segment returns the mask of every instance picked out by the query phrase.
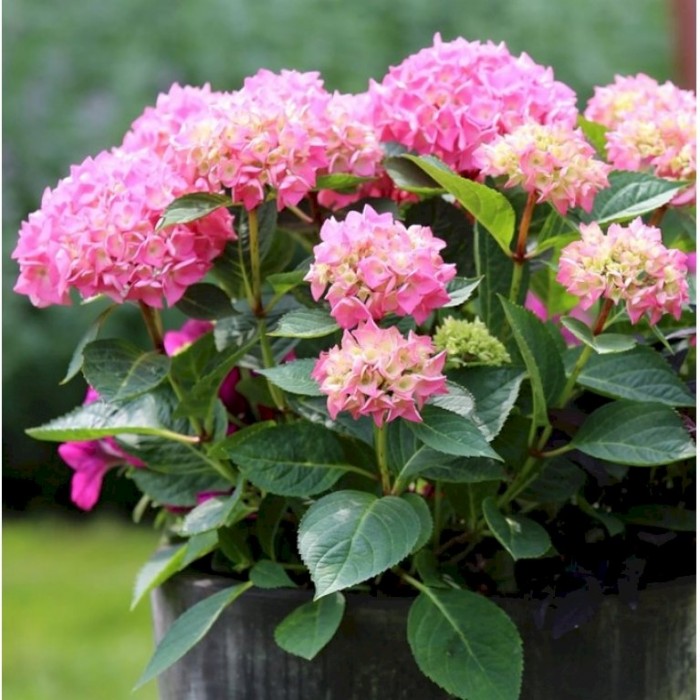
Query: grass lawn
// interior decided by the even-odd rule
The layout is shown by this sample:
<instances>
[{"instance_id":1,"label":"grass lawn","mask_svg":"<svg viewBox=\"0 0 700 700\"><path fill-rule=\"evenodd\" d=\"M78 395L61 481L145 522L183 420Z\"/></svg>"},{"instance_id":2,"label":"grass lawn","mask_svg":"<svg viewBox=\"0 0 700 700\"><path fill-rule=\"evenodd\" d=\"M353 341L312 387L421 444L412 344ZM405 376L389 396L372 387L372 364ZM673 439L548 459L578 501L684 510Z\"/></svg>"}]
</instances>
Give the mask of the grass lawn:
<instances>
[{"instance_id":1,"label":"grass lawn","mask_svg":"<svg viewBox=\"0 0 700 700\"><path fill-rule=\"evenodd\" d=\"M10 700L59 700L90 698L102 700L152 700L156 698L155 680L132 695L131 690L151 655L153 648L149 606L144 602L133 612L129 612L130 598L134 577L157 544L157 532L109 520L92 520L83 524L56 520L5 520L3 527L3 695Z\"/></svg>"}]
</instances>

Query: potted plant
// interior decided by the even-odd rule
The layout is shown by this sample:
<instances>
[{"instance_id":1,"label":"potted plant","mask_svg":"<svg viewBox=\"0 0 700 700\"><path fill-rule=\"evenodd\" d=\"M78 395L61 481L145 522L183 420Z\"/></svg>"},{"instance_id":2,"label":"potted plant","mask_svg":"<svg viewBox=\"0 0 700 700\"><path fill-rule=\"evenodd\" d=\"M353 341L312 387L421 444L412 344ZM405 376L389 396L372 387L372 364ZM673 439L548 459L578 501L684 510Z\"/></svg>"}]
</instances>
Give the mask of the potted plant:
<instances>
[{"instance_id":1,"label":"potted plant","mask_svg":"<svg viewBox=\"0 0 700 700\"><path fill-rule=\"evenodd\" d=\"M574 92L526 55L512 56L505 46L437 37L432 46L409 57L361 95L329 93L316 73L260 71L232 93L176 85L136 120L120 146L74 166L23 225L14 255L21 272L15 288L37 306L109 299L76 348L65 381L81 372L90 388L83 406L28 433L55 442L73 473L72 498L84 510L95 506L104 472L118 465L143 493L136 516L155 509L165 542L137 576L134 605L153 591L159 644L139 683L161 675L163 698L442 697L513 700L521 696L524 637L525 679L521 697L589 697L691 697L693 584L656 590L652 585L693 574L695 346L692 238L695 192L695 95L639 74L599 88L579 115ZM153 345L146 350L125 339L98 337L109 314L138 307ZM166 303L191 317L181 328L165 331L159 311ZM612 638L610 657L629 665L593 673ZM650 665L645 676L634 671L642 655ZM593 629L599 646L582 646Z\"/></svg>"}]
</instances>

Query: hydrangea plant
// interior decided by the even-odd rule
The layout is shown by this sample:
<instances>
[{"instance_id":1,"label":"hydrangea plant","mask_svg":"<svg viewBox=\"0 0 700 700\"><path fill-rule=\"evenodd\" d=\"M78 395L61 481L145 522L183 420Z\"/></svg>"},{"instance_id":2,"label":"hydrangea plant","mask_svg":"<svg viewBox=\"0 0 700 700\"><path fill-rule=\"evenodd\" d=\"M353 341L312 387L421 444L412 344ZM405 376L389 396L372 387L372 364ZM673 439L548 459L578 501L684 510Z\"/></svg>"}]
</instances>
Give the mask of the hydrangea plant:
<instances>
[{"instance_id":1,"label":"hydrangea plant","mask_svg":"<svg viewBox=\"0 0 700 700\"><path fill-rule=\"evenodd\" d=\"M517 627L488 594L516 593L518 568L554 560L560 573L577 565L581 517L599 540L618 540L632 553L638 524L688 530L694 447L694 257L691 236L695 195L695 95L639 74L596 89L581 116L574 92L526 55L513 56L504 44L435 39L433 45L408 58L360 95L329 93L317 73L259 71L234 92L175 85L132 124L121 145L74 166L23 224L13 256L21 269L15 289L37 306L109 299L78 345L65 381L81 373L89 386L83 406L28 433L58 443L61 457L73 469L72 498L85 511L96 505L106 470L117 468L144 493L136 514L155 510L166 541L138 576L134 604L175 573L190 565L232 576L228 591L189 609L164 637L140 680L145 683L180 658L224 610L249 588L299 587L312 591L317 615L282 636L286 651L311 658L329 642L340 622L344 597L360 592L416 596L407 621L408 640L419 668L440 687L466 700L516 699L524 661ZM142 316L153 347L141 348L126 339L98 337L115 308ZM167 303L191 318L181 328L164 330L159 310ZM622 575L623 560L602 575L601 586L613 591Z\"/></svg>"}]
</instances>

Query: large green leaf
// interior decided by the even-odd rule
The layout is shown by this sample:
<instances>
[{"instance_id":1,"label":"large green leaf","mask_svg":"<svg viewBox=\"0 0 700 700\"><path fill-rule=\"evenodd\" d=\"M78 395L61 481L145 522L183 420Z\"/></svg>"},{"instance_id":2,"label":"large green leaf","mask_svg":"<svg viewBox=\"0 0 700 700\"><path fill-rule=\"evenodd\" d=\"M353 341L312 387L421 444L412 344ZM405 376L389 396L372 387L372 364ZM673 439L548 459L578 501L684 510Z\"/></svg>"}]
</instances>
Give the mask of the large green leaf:
<instances>
[{"instance_id":1,"label":"large green leaf","mask_svg":"<svg viewBox=\"0 0 700 700\"><path fill-rule=\"evenodd\" d=\"M512 367L474 367L465 369L459 369L448 372L448 379L466 388L474 398L479 427L487 440L491 440L499 434L518 397L520 387L525 376L523 369Z\"/></svg>"},{"instance_id":2,"label":"large green leaf","mask_svg":"<svg viewBox=\"0 0 700 700\"><path fill-rule=\"evenodd\" d=\"M306 603L297 608L280 622L274 633L275 642L285 651L308 660L313 659L326 645L333 637L342 619L345 607L345 599L341 593L336 593L320 599Z\"/></svg>"},{"instance_id":3,"label":"large green leaf","mask_svg":"<svg viewBox=\"0 0 700 700\"><path fill-rule=\"evenodd\" d=\"M341 444L335 434L322 426L303 421L292 424L274 425L251 433L249 437L226 448L229 458L238 465L242 473L257 487L278 495L307 497L330 489L343 474L354 469L347 461Z\"/></svg>"},{"instance_id":4,"label":"large green leaf","mask_svg":"<svg viewBox=\"0 0 700 700\"><path fill-rule=\"evenodd\" d=\"M508 296L513 272L513 262L509 255L505 254L491 236L487 234L483 227L476 225L474 230L475 246L476 274L483 279L478 290L477 305L479 317L487 326L491 334L503 340L505 336L504 332L507 328L503 308L499 301L499 295ZM526 285L522 284L523 291Z\"/></svg>"},{"instance_id":5,"label":"large green leaf","mask_svg":"<svg viewBox=\"0 0 700 700\"><path fill-rule=\"evenodd\" d=\"M178 660L202 638L218 618L225 608L233 602L253 585L249 582L227 588L214 594L192 606L173 623L159 643L143 674L137 683L134 689L139 688L168 668Z\"/></svg>"},{"instance_id":6,"label":"large green leaf","mask_svg":"<svg viewBox=\"0 0 700 700\"><path fill-rule=\"evenodd\" d=\"M311 373L317 361L309 358L294 360L271 368L258 370L258 373L263 375L273 384L290 393L306 396L321 396L322 394L318 383L311 377Z\"/></svg>"},{"instance_id":7,"label":"large green leaf","mask_svg":"<svg viewBox=\"0 0 700 700\"><path fill-rule=\"evenodd\" d=\"M516 627L504 611L484 596L469 591L424 588L410 608L408 620L408 640L415 659L422 672L449 693L465 700L515 700L519 697L523 663L522 643Z\"/></svg>"},{"instance_id":8,"label":"large green leaf","mask_svg":"<svg viewBox=\"0 0 700 700\"><path fill-rule=\"evenodd\" d=\"M144 597L153 589L162 583L179 570L185 554L186 544L168 546L159 548L142 567L137 575L132 596L131 607L132 611Z\"/></svg>"},{"instance_id":9,"label":"large green leaf","mask_svg":"<svg viewBox=\"0 0 700 700\"><path fill-rule=\"evenodd\" d=\"M531 312L501 297L501 301L515 340L528 373L533 395L533 419L536 424L541 426L549 424L548 407L553 405L560 395L565 383L564 366L556 344L544 323Z\"/></svg>"},{"instance_id":10,"label":"large green leaf","mask_svg":"<svg viewBox=\"0 0 700 700\"><path fill-rule=\"evenodd\" d=\"M176 199L167 206L156 226L157 230L176 224L188 223L199 219L222 207L228 207L233 205L231 199L225 195L203 192L197 192L184 195Z\"/></svg>"},{"instance_id":11,"label":"large green leaf","mask_svg":"<svg viewBox=\"0 0 700 700\"><path fill-rule=\"evenodd\" d=\"M584 217L586 221L596 221L601 225L613 222L629 220L655 210L671 201L681 190L688 186L688 182L660 179L648 173L627 171L616 171L611 173L608 178L610 186L598 192L592 211Z\"/></svg>"},{"instance_id":12,"label":"large green leaf","mask_svg":"<svg viewBox=\"0 0 700 700\"><path fill-rule=\"evenodd\" d=\"M83 373L87 381L105 401L121 401L149 391L161 383L167 376L170 366L170 359L161 353L153 352L145 352L128 342L118 339L107 339L90 342L83 350Z\"/></svg>"},{"instance_id":13,"label":"large green leaf","mask_svg":"<svg viewBox=\"0 0 700 700\"><path fill-rule=\"evenodd\" d=\"M229 496L218 496L207 499L187 514L179 528L179 534L186 536L192 536L220 528L242 519L245 515L255 511L246 507L242 502L243 489L239 487Z\"/></svg>"},{"instance_id":14,"label":"large green leaf","mask_svg":"<svg viewBox=\"0 0 700 700\"><path fill-rule=\"evenodd\" d=\"M491 235L505 253L510 255L510 246L515 229L515 213L508 199L499 192L484 185L462 177L450 170L445 164L430 156L417 156L406 154L398 157L415 164L456 199Z\"/></svg>"},{"instance_id":15,"label":"large green leaf","mask_svg":"<svg viewBox=\"0 0 700 700\"><path fill-rule=\"evenodd\" d=\"M437 451L456 456L471 457L477 457L482 456L500 460L500 456L494 451L483 436L476 424L470 420L437 406L427 405L422 409L421 414L423 419L421 423L410 423L409 427L419 439L426 445Z\"/></svg>"},{"instance_id":16,"label":"large green leaf","mask_svg":"<svg viewBox=\"0 0 700 700\"><path fill-rule=\"evenodd\" d=\"M404 501L408 502L414 510L420 521L420 534L414 546L412 551L415 552L419 550L429 542L432 536L434 527L432 515L429 507L426 502L425 498L416 493L405 493L400 496Z\"/></svg>"},{"instance_id":17,"label":"large green leaf","mask_svg":"<svg viewBox=\"0 0 700 700\"><path fill-rule=\"evenodd\" d=\"M588 455L612 462L632 466L649 466L662 465L693 457L695 453L695 446L680 417L671 407L656 403L642 403L626 401L616 401L603 406L589 415L570 444Z\"/></svg>"},{"instance_id":18,"label":"large green leaf","mask_svg":"<svg viewBox=\"0 0 700 700\"><path fill-rule=\"evenodd\" d=\"M255 587L265 589L290 588L295 588L296 584L291 579L281 564L268 560L260 560L252 568L250 572L250 579Z\"/></svg>"},{"instance_id":19,"label":"large green leaf","mask_svg":"<svg viewBox=\"0 0 700 700\"><path fill-rule=\"evenodd\" d=\"M329 314L321 309L302 309L291 311L283 316L273 331L269 331L268 335L273 336L300 338L314 338L327 336L339 330L339 326Z\"/></svg>"},{"instance_id":20,"label":"large green leaf","mask_svg":"<svg viewBox=\"0 0 700 700\"><path fill-rule=\"evenodd\" d=\"M626 352L610 355L595 355L591 357L579 376L578 381L580 385L605 396L644 402L649 401L674 406L695 406L695 399L665 359L657 352L646 346L638 346Z\"/></svg>"},{"instance_id":21,"label":"large green leaf","mask_svg":"<svg viewBox=\"0 0 700 700\"><path fill-rule=\"evenodd\" d=\"M218 286L208 283L198 283L190 285L185 292L175 306L184 314L194 319L213 320L230 316L234 313L231 301L227 294Z\"/></svg>"},{"instance_id":22,"label":"large green leaf","mask_svg":"<svg viewBox=\"0 0 700 700\"><path fill-rule=\"evenodd\" d=\"M489 528L496 538L514 559L533 558L539 557L546 553L551 547L551 541L547 532L543 527L531 519L518 515L504 515L498 508L495 498L489 497L483 500L482 507L484 516Z\"/></svg>"},{"instance_id":23,"label":"large green leaf","mask_svg":"<svg viewBox=\"0 0 700 700\"><path fill-rule=\"evenodd\" d=\"M196 437L176 433L170 427L171 411L163 392L151 392L119 404L108 403L100 400L81 406L65 415L38 427L26 430L27 434L37 439L60 442L93 440L120 434L153 435L173 440L195 443L199 441Z\"/></svg>"},{"instance_id":24,"label":"large green leaf","mask_svg":"<svg viewBox=\"0 0 700 700\"><path fill-rule=\"evenodd\" d=\"M180 507L194 507L197 503L197 495L202 492L213 491L222 491L231 487L231 483L210 470L176 474L159 472L143 468L131 470L131 477L141 491L159 504Z\"/></svg>"},{"instance_id":25,"label":"large green leaf","mask_svg":"<svg viewBox=\"0 0 700 700\"><path fill-rule=\"evenodd\" d=\"M311 506L300 523L298 543L301 557L308 569L316 589L316 599L353 586L381 573L400 562L413 550L421 533L421 522L412 505L398 497L388 496L380 498L365 492L344 490L327 495Z\"/></svg>"},{"instance_id":26,"label":"large green leaf","mask_svg":"<svg viewBox=\"0 0 700 700\"><path fill-rule=\"evenodd\" d=\"M443 309L451 307L460 306L466 303L471 297L474 292L481 282L481 278L471 279L456 277L448 283L447 288L450 298L448 302L443 305Z\"/></svg>"}]
</instances>

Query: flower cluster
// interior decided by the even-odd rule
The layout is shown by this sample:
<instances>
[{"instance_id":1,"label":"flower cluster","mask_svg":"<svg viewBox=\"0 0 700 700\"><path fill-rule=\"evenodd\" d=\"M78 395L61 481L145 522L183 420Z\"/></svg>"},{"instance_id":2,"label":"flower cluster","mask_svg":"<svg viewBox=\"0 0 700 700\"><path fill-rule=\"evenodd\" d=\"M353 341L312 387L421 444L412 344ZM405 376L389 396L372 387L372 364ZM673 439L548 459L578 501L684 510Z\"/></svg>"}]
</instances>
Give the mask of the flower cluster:
<instances>
[{"instance_id":1,"label":"flower cluster","mask_svg":"<svg viewBox=\"0 0 700 700\"><path fill-rule=\"evenodd\" d=\"M54 188L45 190L40 210L34 213L22 224L19 241L12 256L20 264L20 274L14 291L29 296L34 305L70 304L70 288L75 288L84 299L103 293L117 302L141 301L153 307L161 307L163 296L170 305L178 301L190 285L202 279L229 240L235 239L231 217L223 208L196 222L157 229L157 223L164 209L173 199L190 191L188 184L153 153L145 149L131 152L116 149L85 160Z\"/></svg>"},{"instance_id":2,"label":"flower cluster","mask_svg":"<svg viewBox=\"0 0 700 700\"><path fill-rule=\"evenodd\" d=\"M441 374L445 361L445 352L437 354L430 338L410 332L406 339L395 326L382 330L371 320L361 324L353 330L344 332L341 344L322 353L311 375L319 384L322 391L328 395L328 412L333 419L342 411L348 411L356 419L364 415L370 415L377 426L401 417L414 422L422 421L418 411L431 395L446 393L446 378Z\"/></svg>"},{"instance_id":3,"label":"flower cluster","mask_svg":"<svg viewBox=\"0 0 700 700\"><path fill-rule=\"evenodd\" d=\"M696 102L694 93L679 88L668 82L661 84L646 75L640 75L627 77L616 76L614 83L603 87L597 87L585 110L586 118L601 123L609 129L606 136L608 159L615 168L626 170L650 170L659 177L694 181L696 176ZM695 200L694 186L679 195L673 204L684 204Z\"/></svg>"},{"instance_id":4,"label":"flower cluster","mask_svg":"<svg viewBox=\"0 0 700 700\"><path fill-rule=\"evenodd\" d=\"M437 349L446 351L447 357L446 367L455 368L471 365L481 365L498 366L509 363L511 359L505 347L501 341L490 334L485 324L478 318L472 321L448 316L436 330L433 339Z\"/></svg>"},{"instance_id":5,"label":"flower cluster","mask_svg":"<svg viewBox=\"0 0 700 700\"><path fill-rule=\"evenodd\" d=\"M571 243L562 250L556 279L581 300L581 307L587 309L600 297L616 302L624 301L631 321L635 323L646 313L652 324L657 323L664 313L671 313L676 319L680 317L682 304L688 301L688 294L686 254L679 250L666 248L663 244L659 228L645 225L639 217L626 226L612 224L606 235L596 223L581 226L581 240Z\"/></svg>"},{"instance_id":6,"label":"flower cluster","mask_svg":"<svg viewBox=\"0 0 700 700\"><path fill-rule=\"evenodd\" d=\"M331 306L331 313L342 328L352 328L360 322L370 319L378 320L390 313L412 316L421 324L433 309L442 306L449 300L445 285L455 276L455 265L442 262L439 252L446 244L434 236L429 228L417 225L406 227L389 213L380 214L367 204L361 212L350 212L342 222L330 217L320 230L321 243L314 248L315 259L305 279L310 282L314 300L319 300L328 286L326 297Z\"/></svg>"},{"instance_id":7,"label":"flower cluster","mask_svg":"<svg viewBox=\"0 0 700 700\"><path fill-rule=\"evenodd\" d=\"M548 201L564 216L569 208L580 207L587 211L591 210L597 192L608 185L610 166L595 158L595 150L585 139L581 131L564 124L539 124L531 122L517 127L510 133L497 137L488 144L483 144L474 154L474 160L483 175L508 176L506 187L521 186L526 192L538 194L538 202Z\"/></svg>"},{"instance_id":8,"label":"flower cluster","mask_svg":"<svg viewBox=\"0 0 700 700\"><path fill-rule=\"evenodd\" d=\"M372 103L372 116L381 140L397 142L418 153L435 155L459 172L468 172L478 167L474 161L473 152L480 144L489 142L497 135L509 132L528 121L546 124L560 121L573 126L577 115L575 93L567 86L553 79L552 69L537 65L526 53L514 58L504 44L469 42L461 38L445 43L437 33L432 47L421 50L391 69L379 84L372 80L369 91Z\"/></svg>"}]
</instances>

